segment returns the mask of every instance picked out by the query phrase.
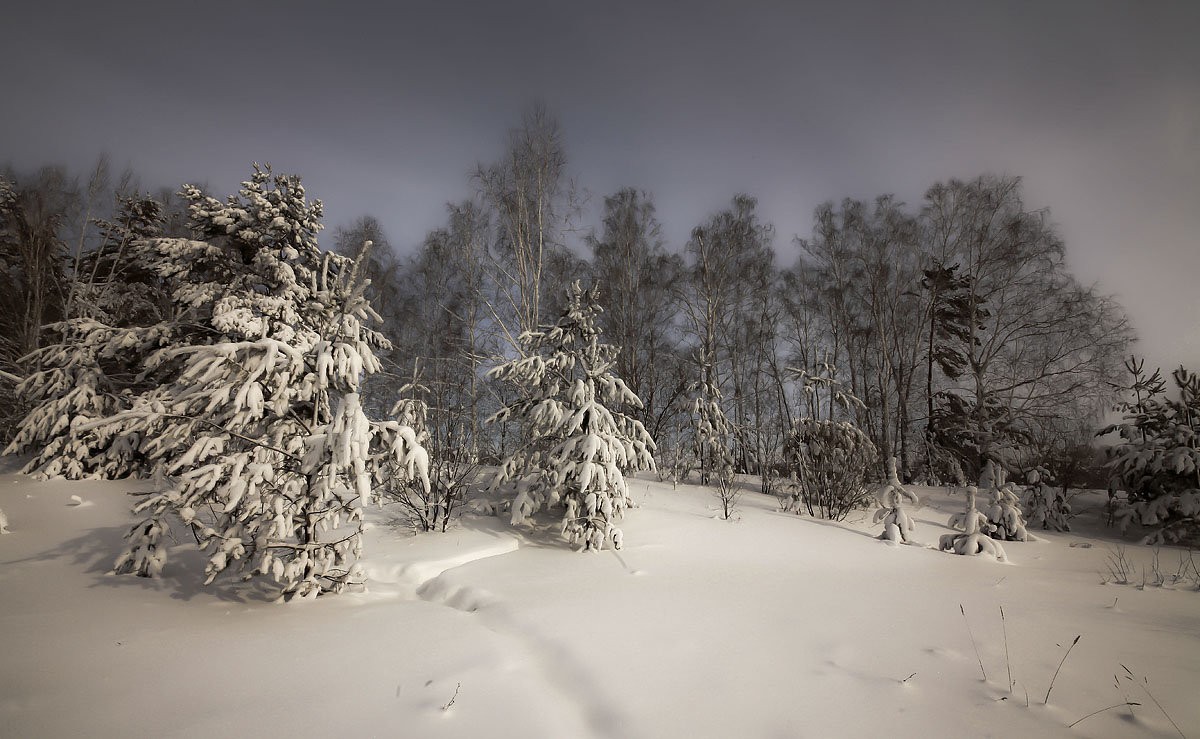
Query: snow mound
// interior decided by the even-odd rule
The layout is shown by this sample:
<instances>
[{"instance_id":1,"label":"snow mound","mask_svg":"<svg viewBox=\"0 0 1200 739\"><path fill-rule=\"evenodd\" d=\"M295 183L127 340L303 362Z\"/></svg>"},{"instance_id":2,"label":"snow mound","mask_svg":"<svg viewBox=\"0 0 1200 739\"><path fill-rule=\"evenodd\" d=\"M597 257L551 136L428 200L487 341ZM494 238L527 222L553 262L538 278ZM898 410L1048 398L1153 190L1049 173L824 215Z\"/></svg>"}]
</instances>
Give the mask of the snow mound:
<instances>
[{"instance_id":1,"label":"snow mound","mask_svg":"<svg viewBox=\"0 0 1200 739\"><path fill-rule=\"evenodd\" d=\"M458 546L459 551L451 555L436 559L396 563L387 561L387 557L369 559L364 568L367 578L373 589L381 589L377 586L398 586L425 597L421 591L446 572L480 560L511 553L519 550L519 543L515 537L496 539L489 536L478 535L468 538L468 544ZM429 593L442 591L434 587Z\"/></svg>"}]
</instances>

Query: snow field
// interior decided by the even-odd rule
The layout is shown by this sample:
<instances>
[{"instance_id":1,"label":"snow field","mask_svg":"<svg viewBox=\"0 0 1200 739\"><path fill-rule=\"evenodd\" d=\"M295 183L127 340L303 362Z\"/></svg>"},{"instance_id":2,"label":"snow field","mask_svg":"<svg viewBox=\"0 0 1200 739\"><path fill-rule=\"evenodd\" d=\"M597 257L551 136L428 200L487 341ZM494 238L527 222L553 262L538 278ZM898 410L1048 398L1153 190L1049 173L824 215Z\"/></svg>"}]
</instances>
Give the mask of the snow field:
<instances>
[{"instance_id":1,"label":"snow field","mask_svg":"<svg viewBox=\"0 0 1200 739\"><path fill-rule=\"evenodd\" d=\"M1162 737L1179 736L1141 688L1127 680L1114 688L1112 675L1130 667L1188 736L1200 733L1200 706L1193 701L1200 661L1200 594L1182 589L1101 585L1113 532L1096 524L1099 499L1078 502L1072 533L1033 531L1040 541L1005 543L1011 564L932 550L964 494L909 485L923 504L909 509L921 547L881 543L869 510L857 512L844 524L777 512L775 501L747 490L733 521L722 521L710 489L629 480L634 509L625 516L626 549L580 555L560 544L554 512L544 515L544 528L510 527L500 518L467 516L449 533L410 537L385 510L370 509L366 548L367 591L285 605L270 604L260 587L224 579L202 588L204 557L181 537L160 581L107 574L131 517L126 482L41 482L10 474L0 478L0 506L8 515L10 532L0 542L0 725L9 736L166 736L355 734L424 737L724 737L999 736ZM1048 707L1040 705L1057 664L1076 635L1083 634L1058 675ZM1106 711L1067 730L1066 726L1089 712L1126 700L1141 702L1138 708ZM1149 566L1152 550L1129 545L1125 551L1137 566ZM964 609L988 679L984 682L960 607ZM1173 568L1177 550L1162 549L1161 562ZM1008 658L998 614L1004 606Z\"/></svg>"}]
</instances>

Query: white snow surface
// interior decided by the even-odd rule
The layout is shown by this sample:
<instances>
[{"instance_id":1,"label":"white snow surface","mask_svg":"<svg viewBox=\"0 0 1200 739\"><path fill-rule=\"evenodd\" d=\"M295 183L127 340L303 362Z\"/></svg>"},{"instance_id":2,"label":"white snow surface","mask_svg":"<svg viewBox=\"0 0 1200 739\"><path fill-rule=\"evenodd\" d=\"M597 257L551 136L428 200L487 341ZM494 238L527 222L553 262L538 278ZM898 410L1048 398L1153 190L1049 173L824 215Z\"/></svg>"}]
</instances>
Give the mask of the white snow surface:
<instances>
[{"instance_id":1,"label":"white snow surface","mask_svg":"<svg viewBox=\"0 0 1200 739\"><path fill-rule=\"evenodd\" d=\"M1099 523L1100 496L1078 500L1072 533L1037 531L1038 542L1007 542L1010 564L878 541L867 510L838 524L777 512L775 500L747 491L734 521L721 521L709 490L631 479L625 550L580 554L562 544L551 514L542 529L512 528L497 518L467 516L448 533L411 536L385 510L370 509L366 549L368 591L278 605L256 586L225 579L203 588L205 558L181 537L160 580L107 574L131 523L129 482L42 482L10 473L0 477L0 501L12 533L0 539L0 735L18 737L119 737L308 736L592 738L693 737L1166 737L1179 735L1138 684L1112 678L1128 666L1187 736L1200 736L1200 593L1185 589L1100 583L1117 536ZM949 513L962 508L962 493L912 486L924 504L913 512L918 540L936 543ZM1048 707L1041 704L1055 668L1076 634L1083 635L1059 673ZM1153 550L1130 544L1126 555L1148 570ZM1105 711L1067 730L1079 717L1128 699L1142 706ZM984 681L959 605L964 609L988 675ZM1173 571L1180 550L1162 548L1159 562ZM998 612L1003 605L1008 642L1007 661ZM93 505L72 505L74 495Z\"/></svg>"}]
</instances>

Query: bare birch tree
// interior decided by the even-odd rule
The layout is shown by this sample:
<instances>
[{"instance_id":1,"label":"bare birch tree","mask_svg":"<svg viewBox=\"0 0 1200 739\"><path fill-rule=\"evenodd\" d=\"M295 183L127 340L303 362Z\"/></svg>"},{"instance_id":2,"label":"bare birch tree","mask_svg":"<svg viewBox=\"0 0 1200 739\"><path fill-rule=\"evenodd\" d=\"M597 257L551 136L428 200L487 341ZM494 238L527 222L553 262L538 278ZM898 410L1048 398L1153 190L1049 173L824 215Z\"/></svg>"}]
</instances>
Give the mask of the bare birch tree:
<instances>
[{"instance_id":1,"label":"bare birch tree","mask_svg":"<svg viewBox=\"0 0 1200 739\"><path fill-rule=\"evenodd\" d=\"M633 412L634 417L643 423L658 444L668 416L685 388L676 376L673 346L677 307L675 293L683 268L682 258L665 251L652 196L632 188L624 188L604 199L601 230L587 238L592 251L591 271L600 290L599 301L604 310L599 319L608 340L620 349L615 361L618 374L643 401L644 407Z\"/></svg>"},{"instance_id":2,"label":"bare birch tree","mask_svg":"<svg viewBox=\"0 0 1200 739\"><path fill-rule=\"evenodd\" d=\"M543 282L546 265L553 252L564 248L563 235L575 207L574 190L566 171L567 160L561 130L557 121L541 103L526 110L520 126L510 130L505 154L495 164L477 166L474 177L484 201L493 213L496 239L489 257L497 299L487 305L495 326L513 352L521 352L520 333L538 329L544 301L550 293Z\"/></svg>"},{"instance_id":3,"label":"bare birch tree","mask_svg":"<svg viewBox=\"0 0 1200 739\"><path fill-rule=\"evenodd\" d=\"M1048 211L1027 210L1020 194L1020 178L984 176L968 182L953 180L933 186L926 195L923 216L936 240L950 245L952 257L969 279L968 301L975 316L986 306L987 318L970 322L965 381L957 389L970 412L970 433L975 436L978 456L974 464L1006 455L993 410L1003 411L1007 425L1028 429L1062 416L1080 398L1093 397L1098 403L1110 390L1109 382L1119 374L1121 360L1133 335L1124 312L1116 302L1093 288L1079 284L1067 269L1064 243L1050 222Z\"/></svg>"}]
</instances>

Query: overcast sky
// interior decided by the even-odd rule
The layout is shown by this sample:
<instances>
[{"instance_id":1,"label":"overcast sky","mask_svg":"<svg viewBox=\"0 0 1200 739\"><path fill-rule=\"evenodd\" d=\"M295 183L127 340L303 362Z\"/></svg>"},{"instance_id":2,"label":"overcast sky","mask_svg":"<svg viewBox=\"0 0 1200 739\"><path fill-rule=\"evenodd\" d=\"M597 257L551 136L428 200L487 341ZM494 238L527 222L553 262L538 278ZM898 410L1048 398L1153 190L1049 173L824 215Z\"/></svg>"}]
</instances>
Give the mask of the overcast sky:
<instances>
[{"instance_id":1,"label":"overcast sky","mask_svg":"<svg viewBox=\"0 0 1200 739\"><path fill-rule=\"evenodd\" d=\"M101 151L134 168L147 186L207 183L216 191L231 192L257 161L303 176L310 195L324 199L329 232L367 212L381 219L394 246L409 250L444 219L444 203L469 195L471 168L500 154L506 131L533 100L543 100L562 123L571 171L593 196L582 225L594 225L603 196L626 184L653 192L670 248L680 249L691 228L741 190L759 198L762 216L777 227L776 247L786 265L794 261L793 235L809 235L813 208L821 201L893 193L914 206L933 182L991 172L1023 176L1027 205L1049 208L1065 239L1075 274L1118 296L1134 321L1151 364L1200 364L1200 2L864 3L560 2L539 3L92 3L72 5L28 1L6 9L0 39L6 76L0 127L0 160L22 169L58 162L83 172Z\"/></svg>"}]
</instances>

